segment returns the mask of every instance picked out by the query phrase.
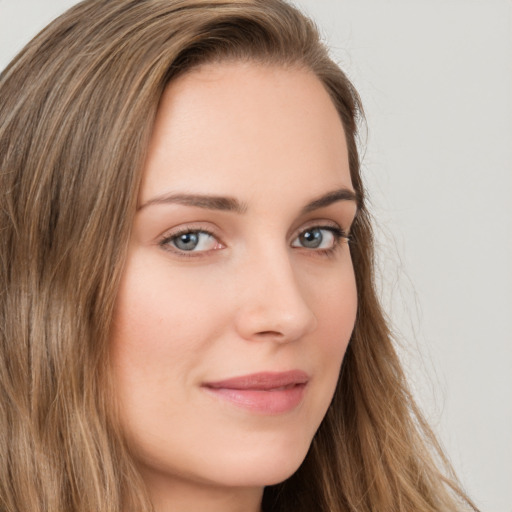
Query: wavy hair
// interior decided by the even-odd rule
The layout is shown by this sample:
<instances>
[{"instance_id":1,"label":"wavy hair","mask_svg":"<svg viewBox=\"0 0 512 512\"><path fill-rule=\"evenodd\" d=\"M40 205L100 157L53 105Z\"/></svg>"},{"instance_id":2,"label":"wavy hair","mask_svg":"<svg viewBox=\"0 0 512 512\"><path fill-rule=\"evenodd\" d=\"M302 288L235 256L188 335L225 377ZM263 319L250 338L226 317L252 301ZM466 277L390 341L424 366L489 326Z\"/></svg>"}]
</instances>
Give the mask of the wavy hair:
<instances>
[{"instance_id":1,"label":"wavy hair","mask_svg":"<svg viewBox=\"0 0 512 512\"><path fill-rule=\"evenodd\" d=\"M116 419L113 386L109 379L108 341L113 311L133 220L143 164L160 98L169 81L203 63L244 60L279 66L297 66L311 70L324 85L338 111L345 130L352 182L359 198L359 211L353 227L351 249L358 290L357 322L346 354L334 399L302 465L288 481L266 488L262 505L267 512L343 512L398 511L445 512L474 507L459 486L439 446L411 397L375 291L371 224L360 174L356 137L362 110L358 94L340 68L332 61L312 21L282 0L85 0L64 14L35 37L0 75L0 510L11 512L92 512L149 511L153 509Z\"/></svg>"}]
</instances>

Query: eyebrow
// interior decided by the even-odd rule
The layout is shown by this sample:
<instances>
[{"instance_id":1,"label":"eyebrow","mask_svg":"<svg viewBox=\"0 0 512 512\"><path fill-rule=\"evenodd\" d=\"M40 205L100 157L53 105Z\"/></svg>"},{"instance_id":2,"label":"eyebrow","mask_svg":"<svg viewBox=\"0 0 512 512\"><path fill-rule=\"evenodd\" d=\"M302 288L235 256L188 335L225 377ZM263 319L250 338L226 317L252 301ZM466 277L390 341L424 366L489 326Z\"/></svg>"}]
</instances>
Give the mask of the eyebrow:
<instances>
[{"instance_id":1,"label":"eyebrow","mask_svg":"<svg viewBox=\"0 0 512 512\"><path fill-rule=\"evenodd\" d=\"M243 214L247 209L247 205L231 197L197 194L167 194L155 197L149 200L137 208L138 211L151 205L158 204L182 204L182 205L214 210L233 212Z\"/></svg>"},{"instance_id":2,"label":"eyebrow","mask_svg":"<svg viewBox=\"0 0 512 512\"><path fill-rule=\"evenodd\" d=\"M327 207L332 204L341 201L351 201L356 203L356 205L359 205L358 197L356 193L352 190L347 188L343 188L326 193L310 202L302 209L302 214L308 213L315 210L322 208Z\"/></svg>"},{"instance_id":3,"label":"eyebrow","mask_svg":"<svg viewBox=\"0 0 512 512\"><path fill-rule=\"evenodd\" d=\"M212 210L217 210L237 213L242 214L246 212L248 208L246 204L232 197L198 194L180 194L165 194L151 199L139 206L137 212L149 206L157 204L178 204ZM328 192L310 202L302 209L301 213L305 214L318 209L327 207L332 204L341 201L350 201L358 203L358 197L355 192L347 188L340 189Z\"/></svg>"}]
</instances>

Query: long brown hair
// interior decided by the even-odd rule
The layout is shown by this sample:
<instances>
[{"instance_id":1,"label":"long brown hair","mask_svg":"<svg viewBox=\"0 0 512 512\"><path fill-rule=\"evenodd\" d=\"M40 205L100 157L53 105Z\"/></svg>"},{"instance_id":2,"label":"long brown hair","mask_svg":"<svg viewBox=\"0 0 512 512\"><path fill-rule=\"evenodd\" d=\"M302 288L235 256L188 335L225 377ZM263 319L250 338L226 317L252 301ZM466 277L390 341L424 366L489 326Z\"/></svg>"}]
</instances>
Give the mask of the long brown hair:
<instances>
[{"instance_id":1,"label":"long brown hair","mask_svg":"<svg viewBox=\"0 0 512 512\"><path fill-rule=\"evenodd\" d=\"M348 143L351 177L359 199L359 211L353 227L351 249L357 283L359 305L356 324L342 367L334 399L303 464L289 480L265 490L263 507L267 512L418 511L454 511L464 504L474 507L457 484L436 441L410 395L375 292L372 235L356 144L357 129L362 110L358 95L341 69L331 60L312 22L282 0L85 0L49 25L16 57L0 76L0 471L0 510L13 511L85 512L148 511L152 508L117 423L108 366L109 329L130 233L145 154L161 95L170 80L202 63L229 60L253 60L271 65L304 67L314 72L331 96L342 121Z\"/></svg>"}]
</instances>

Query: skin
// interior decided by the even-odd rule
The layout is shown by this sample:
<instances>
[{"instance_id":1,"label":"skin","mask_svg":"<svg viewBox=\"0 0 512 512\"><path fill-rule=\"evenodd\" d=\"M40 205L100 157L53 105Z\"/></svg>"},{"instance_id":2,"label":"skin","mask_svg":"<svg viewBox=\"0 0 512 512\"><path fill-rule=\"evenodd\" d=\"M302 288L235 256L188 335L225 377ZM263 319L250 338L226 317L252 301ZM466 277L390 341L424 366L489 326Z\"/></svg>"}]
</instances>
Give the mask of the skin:
<instances>
[{"instance_id":1,"label":"skin","mask_svg":"<svg viewBox=\"0 0 512 512\"><path fill-rule=\"evenodd\" d=\"M357 305L355 282L348 241L333 235L331 229L341 229L348 233L356 212L356 201L340 198L327 205L304 207L316 199L336 190L353 191L343 128L334 106L319 80L308 70L251 63L228 63L204 65L172 81L164 93L150 144L127 261L117 301L111 345L112 368L120 406L121 421L157 511L259 511L263 487L283 481L299 467L332 399L341 364L355 321ZM280 414L249 410L208 392L203 383L264 371L281 372L295 369L306 372L310 376L299 405ZM176 193L228 197L229 202L191 204ZM211 235L198 233L198 245L185 251L179 241L191 242L185 232L207 230ZM318 248L308 245L310 238L300 235L316 226L325 226L314 233L322 239ZM231 206L236 199L238 211L219 209L218 204Z\"/></svg>"}]
</instances>

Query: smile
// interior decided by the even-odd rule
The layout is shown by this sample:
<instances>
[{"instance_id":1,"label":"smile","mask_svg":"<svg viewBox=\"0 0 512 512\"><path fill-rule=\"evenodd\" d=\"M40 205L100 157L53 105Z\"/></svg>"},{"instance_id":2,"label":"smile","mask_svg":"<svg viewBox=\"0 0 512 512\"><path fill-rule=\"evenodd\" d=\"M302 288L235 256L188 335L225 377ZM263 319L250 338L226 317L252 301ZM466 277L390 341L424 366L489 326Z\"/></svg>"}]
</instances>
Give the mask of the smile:
<instances>
[{"instance_id":1,"label":"smile","mask_svg":"<svg viewBox=\"0 0 512 512\"><path fill-rule=\"evenodd\" d=\"M236 406L255 412L266 414L282 414L293 410L302 402L309 377L306 373L300 370L294 370L280 373L268 372L257 373L215 382L209 382L202 385L203 389L221 399L230 402Z\"/></svg>"}]
</instances>

